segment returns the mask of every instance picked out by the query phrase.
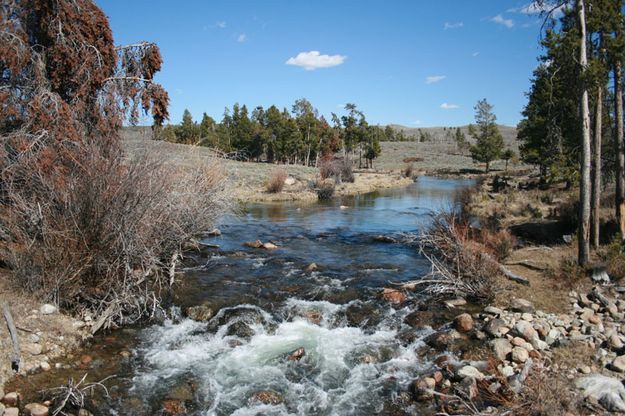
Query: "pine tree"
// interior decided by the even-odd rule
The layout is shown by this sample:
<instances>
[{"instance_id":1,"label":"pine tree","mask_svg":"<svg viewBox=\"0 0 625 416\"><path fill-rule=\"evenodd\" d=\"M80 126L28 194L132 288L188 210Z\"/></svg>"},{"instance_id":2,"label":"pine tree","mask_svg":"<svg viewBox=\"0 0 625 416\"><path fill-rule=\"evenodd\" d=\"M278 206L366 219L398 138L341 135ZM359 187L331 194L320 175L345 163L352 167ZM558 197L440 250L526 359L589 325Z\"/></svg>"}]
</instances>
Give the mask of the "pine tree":
<instances>
[{"instance_id":1,"label":"pine tree","mask_svg":"<svg viewBox=\"0 0 625 416\"><path fill-rule=\"evenodd\" d=\"M470 128L470 134L476 141L476 145L472 146L470 150L473 160L482 163L486 163L486 172L490 171L490 163L500 157L504 145L503 140L496 123L496 117L493 111L493 106L484 99L477 102L475 108L475 115L476 127Z\"/></svg>"}]
</instances>

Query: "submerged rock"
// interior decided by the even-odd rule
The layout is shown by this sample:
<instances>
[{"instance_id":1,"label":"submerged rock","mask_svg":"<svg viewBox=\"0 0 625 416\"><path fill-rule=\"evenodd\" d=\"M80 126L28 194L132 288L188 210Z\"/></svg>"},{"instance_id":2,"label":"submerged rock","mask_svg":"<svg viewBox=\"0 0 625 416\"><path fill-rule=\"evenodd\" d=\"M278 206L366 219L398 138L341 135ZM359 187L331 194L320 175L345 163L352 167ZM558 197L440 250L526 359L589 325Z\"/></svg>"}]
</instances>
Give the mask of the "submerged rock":
<instances>
[{"instance_id":1,"label":"submerged rock","mask_svg":"<svg viewBox=\"0 0 625 416\"><path fill-rule=\"evenodd\" d=\"M252 402L258 402L269 405L280 405L283 401L283 397L278 392L271 390L262 390L254 393L250 400Z\"/></svg>"},{"instance_id":2,"label":"submerged rock","mask_svg":"<svg viewBox=\"0 0 625 416\"><path fill-rule=\"evenodd\" d=\"M162 402L162 411L163 415L172 416L181 416L187 414L187 410L183 402L179 400L171 399L167 399Z\"/></svg>"},{"instance_id":3,"label":"submerged rock","mask_svg":"<svg viewBox=\"0 0 625 416\"><path fill-rule=\"evenodd\" d=\"M214 309L210 305L206 304L201 304L203 305L198 305L187 308L186 313L189 318L196 321L205 322L210 320L215 314Z\"/></svg>"},{"instance_id":4,"label":"submerged rock","mask_svg":"<svg viewBox=\"0 0 625 416\"><path fill-rule=\"evenodd\" d=\"M474 329L474 323L473 319L470 314L466 313L457 316L454 321L455 326L458 331L463 332L468 332Z\"/></svg>"},{"instance_id":5,"label":"submerged rock","mask_svg":"<svg viewBox=\"0 0 625 416\"><path fill-rule=\"evenodd\" d=\"M262 241L258 240L254 241L245 242L243 245L247 247L254 248L259 248L263 247L263 245Z\"/></svg>"}]
</instances>

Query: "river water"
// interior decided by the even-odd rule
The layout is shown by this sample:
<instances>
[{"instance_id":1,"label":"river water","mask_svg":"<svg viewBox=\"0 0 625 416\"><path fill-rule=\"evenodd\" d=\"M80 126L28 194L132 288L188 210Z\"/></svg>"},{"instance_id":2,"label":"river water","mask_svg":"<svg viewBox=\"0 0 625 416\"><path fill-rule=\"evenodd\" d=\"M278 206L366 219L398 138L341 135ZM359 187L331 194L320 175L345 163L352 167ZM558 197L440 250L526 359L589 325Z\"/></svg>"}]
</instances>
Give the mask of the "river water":
<instances>
[{"instance_id":1,"label":"river water","mask_svg":"<svg viewBox=\"0 0 625 416\"><path fill-rule=\"evenodd\" d=\"M429 223L431 213L450 208L456 190L472 185L471 181L422 177L408 187L334 200L326 203L301 206L291 203L249 206L220 225L222 236L207 238L204 242L215 246L188 255L184 280L174 299L180 310L205 303L219 313L207 323L190 320L174 311L171 318L157 325L121 330L97 337L85 350L95 359L88 370L71 365L31 379L31 383L54 385L71 376L77 378L87 370L91 381L115 374L108 382L110 398L95 395L92 411L103 414L159 414L166 402L191 415L340 415L403 414L417 411L400 404L399 396L416 376L430 370L431 364L415 352L423 347L423 338L433 332L429 325L411 325L409 317L421 300L413 297L399 307L382 300L380 291L391 283L420 278L430 267L411 242ZM253 240L271 241L280 248L273 250L247 248L242 243ZM257 398L260 391L272 391L276 403L264 403ZM306 353L300 360L288 360L289 354L302 347Z\"/></svg>"}]
</instances>

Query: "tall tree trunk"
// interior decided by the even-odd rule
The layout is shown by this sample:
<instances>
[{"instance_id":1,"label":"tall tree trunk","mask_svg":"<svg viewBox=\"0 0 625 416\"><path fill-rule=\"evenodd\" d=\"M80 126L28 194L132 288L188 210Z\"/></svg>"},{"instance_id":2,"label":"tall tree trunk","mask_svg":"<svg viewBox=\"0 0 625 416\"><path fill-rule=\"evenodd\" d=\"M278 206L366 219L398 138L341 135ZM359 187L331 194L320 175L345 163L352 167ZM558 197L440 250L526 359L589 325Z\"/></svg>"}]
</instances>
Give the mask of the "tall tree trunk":
<instances>
[{"instance_id":1,"label":"tall tree trunk","mask_svg":"<svg viewBox=\"0 0 625 416\"><path fill-rule=\"evenodd\" d=\"M614 61L614 90L616 129L615 145L617 157L616 176L616 216L620 234L621 242L625 241L625 142L623 120L623 100L622 77L622 64L619 57Z\"/></svg>"},{"instance_id":2,"label":"tall tree trunk","mask_svg":"<svg viewBox=\"0 0 625 416\"><path fill-rule=\"evenodd\" d=\"M579 203L578 256L578 263L583 266L587 264L589 259L590 203L590 184L591 146L588 90L586 85L582 85L581 98L582 133L581 154ZM586 33L585 10L584 0L577 0L577 8L580 31L580 48L579 61L581 69L581 77L583 81L587 70Z\"/></svg>"},{"instance_id":3,"label":"tall tree trunk","mask_svg":"<svg viewBox=\"0 0 625 416\"><path fill-rule=\"evenodd\" d=\"M595 117L594 138L593 161L593 172L592 189L591 212L592 221L591 236L591 240L592 244L595 249L599 248L600 232L600 218L599 214L600 208L601 186L601 167L602 129L603 86L599 84L597 91Z\"/></svg>"}]
</instances>

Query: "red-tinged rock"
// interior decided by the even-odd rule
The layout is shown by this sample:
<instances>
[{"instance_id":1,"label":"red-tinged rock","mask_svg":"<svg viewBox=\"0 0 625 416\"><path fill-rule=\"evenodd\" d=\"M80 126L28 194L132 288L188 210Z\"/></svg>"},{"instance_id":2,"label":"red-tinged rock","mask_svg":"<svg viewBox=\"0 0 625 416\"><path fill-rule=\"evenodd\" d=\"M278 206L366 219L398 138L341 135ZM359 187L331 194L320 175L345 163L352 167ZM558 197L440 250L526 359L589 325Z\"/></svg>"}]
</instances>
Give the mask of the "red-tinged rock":
<instances>
[{"instance_id":1,"label":"red-tinged rock","mask_svg":"<svg viewBox=\"0 0 625 416\"><path fill-rule=\"evenodd\" d=\"M244 246L252 248L259 248L263 247L263 243L259 240L257 240L255 241L246 242L245 241Z\"/></svg>"},{"instance_id":2,"label":"red-tinged rock","mask_svg":"<svg viewBox=\"0 0 625 416\"><path fill-rule=\"evenodd\" d=\"M180 416L188 414L186 408L182 401L173 399L169 399L162 402L163 414L169 416Z\"/></svg>"},{"instance_id":3,"label":"red-tinged rock","mask_svg":"<svg viewBox=\"0 0 625 416\"><path fill-rule=\"evenodd\" d=\"M456 329L460 332L468 332L474 329L474 321L470 314L466 313L462 314L457 316L454 321Z\"/></svg>"},{"instance_id":4,"label":"red-tinged rock","mask_svg":"<svg viewBox=\"0 0 625 416\"><path fill-rule=\"evenodd\" d=\"M289 355L287 358L288 361L298 361L305 356L305 349L302 347L300 347Z\"/></svg>"},{"instance_id":5,"label":"red-tinged rock","mask_svg":"<svg viewBox=\"0 0 625 416\"><path fill-rule=\"evenodd\" d=\"M258 402L269 405L280 405L283 401L283 397L278 393L272 390L263 390L255 393L250 400L253 402Z\"/></svg>"},{"instance_id":6,"label":"red-tinged rock","mask_svg":"<svg viewBox=\"0 0 625 416\"><path fill-rule=\"evenodd\" d=\"M382 296L383 296L384 300L390 303L395 304L400 304L404 303L407 299L406 295L402 292L400 290L389 288L384 288Z\"/></svg>"}]
</instances>

